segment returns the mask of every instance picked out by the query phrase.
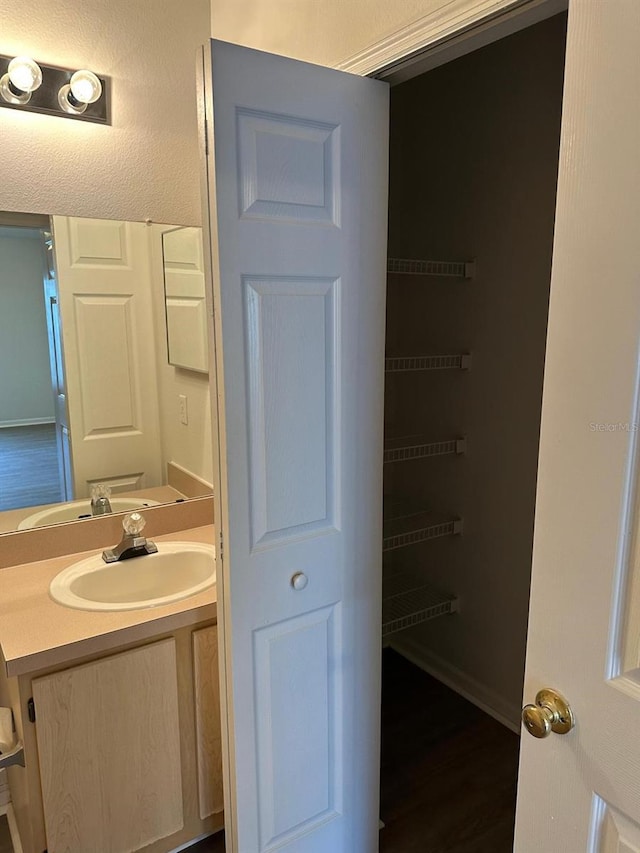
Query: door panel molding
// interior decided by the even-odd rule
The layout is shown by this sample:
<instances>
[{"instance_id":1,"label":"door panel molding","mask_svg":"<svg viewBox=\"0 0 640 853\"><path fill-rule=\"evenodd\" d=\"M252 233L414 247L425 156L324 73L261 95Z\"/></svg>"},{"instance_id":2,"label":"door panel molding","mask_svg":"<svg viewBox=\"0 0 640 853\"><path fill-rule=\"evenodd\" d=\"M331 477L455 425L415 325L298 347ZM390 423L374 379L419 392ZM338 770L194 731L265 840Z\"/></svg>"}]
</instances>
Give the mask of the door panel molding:
<instances>
[{"instance_id":1,"label":"door panel molding","mask_svg":"<svg viewBox=\"0 0 640 853\"><path fill-rule=\"evenodd\" d=\"M340 365L339 360L340 288L338 279L311 277L304 278L261 276L244 276L243 281L245 296L245 341L248 376L250 448L250 492L253 550L297 537L338 528L336 510L339 470L335 437L340 428L338 410ZM304 441L297 444L291 441L291 434L304 435Z\"/></svg>"},{"instance_id":2,"label":"door panel molding","mask_svg":"<svg viewBox=\"0 0 640 853\"><path fill-rule=\"evenodd\" d=\"M338 817L342 811L343 748L340 716L342 705L339 671L341 607L337 604L259 629L254 632L257 713L256 718L256 739L259 773L258 787L260 831L260 850L266 853L285 843L292 842L321 824ZM316 712L320 705L325 710L321 716ZM308 671L313 672L313 680L308 679ZM305 683L305 691L298 689L301 683Z\"/></svg>"}]
</instances>

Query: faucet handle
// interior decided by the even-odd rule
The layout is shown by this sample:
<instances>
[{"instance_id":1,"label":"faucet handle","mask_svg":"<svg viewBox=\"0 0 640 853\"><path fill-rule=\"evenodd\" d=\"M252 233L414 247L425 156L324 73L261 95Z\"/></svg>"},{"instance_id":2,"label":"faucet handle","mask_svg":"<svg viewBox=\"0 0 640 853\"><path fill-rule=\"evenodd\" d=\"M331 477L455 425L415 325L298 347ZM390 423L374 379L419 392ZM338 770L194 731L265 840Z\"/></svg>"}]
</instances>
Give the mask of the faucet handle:
<instances>
[{"instance_id":1,"label":"faucet handle","mask_svg":"<svg viewBox=\"0 0 640 853\"><path fill-rule=\"evenodd\" d=\"M126 534L135 537L139 536L146 524L146 521L140 512L133 512L125 515L123 520L122 525Z\"/></svg>"},{"instance_id":2,"label":"faucet handle","mask_svg":"<svg viewBox=\"0 0 640 853\"><path fill-rule=\"evenodd\" d=\"M96 483L91 486L91 500L94 501L98 499L103 498L109 499L111 495L111 487L105 484L100 483Z\"/></svg>"},{"instance_id":3,"label":"faucet handle","mask_svg":"<svg viewBox=\"0 0 640 853\"><path fill-rule=\"evenodd\" d=\"M103 551L102 558L107 564L135 557L157 553L157 546L140 535L146 523L144 517L138 512L133 512L125 515L122 523L125 533L120 543L113 548Z\"/></svg>"}]
</instances>

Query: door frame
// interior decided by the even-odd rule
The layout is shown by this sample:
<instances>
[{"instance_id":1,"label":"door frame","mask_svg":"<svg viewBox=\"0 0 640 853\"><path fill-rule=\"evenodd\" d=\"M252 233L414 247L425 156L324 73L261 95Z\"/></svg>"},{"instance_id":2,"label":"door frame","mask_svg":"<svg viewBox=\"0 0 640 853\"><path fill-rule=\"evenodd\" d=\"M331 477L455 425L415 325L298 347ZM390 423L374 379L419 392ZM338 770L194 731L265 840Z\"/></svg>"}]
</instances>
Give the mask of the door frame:
<instances>
[{"instance_id":1,"label":"door frame","mask_svg":"<svg viewBox=\"0 0 640 853\"><path fill-rule=\"evenodd\" d=\"M446 11L439 9L332 66L337 70L384 80L394 85L417 76L568 9L573 0L453 0L446 5ZM217 229L211 227L215 219L215 175L208 157L213 145L213 93L207 83L211 78L211 57L208 41L198 52L196 59L196 77L204 258L209 339L210 379L210 397L214 424L223 415L224 397L217 389L217 353L215 342L220 333L220 318L213 313L213 277L218 255ZM231 690L232 654L225 640L225 611L230 612L229 590L225 588L223 571L217 578L217 613L219 642L222 751L226 853L239 853L235 819L236 809L235 784L235 754L229 719L233 714L233 694ZM221 447L219 431L214 456L214 511L216 520L221 517L221 506L227 503L226 489L221 476ZM220 559L223 551L222 531L216 526L216 546ZM567 106L563 100L563 118Z\"/></svg>"},{"instance_id":2,"label":"door frame","mask_svg":"<svg viewBox=\"0 0 640 853\"><path fill-rule=\"evenodd\" d=\"M209 83L212 79L212 64L211 51L207 42L196 53L196 68L197 116L203 239L203 253L209 346L209 362L210 402L213 432L216 439L213 454L214 543L216 550L216 560L223 561L223 532L218 520L222 518L222 506L228 503L226 484L222 475L223 448L221 442L225 440L217 425L224 416L224 394L218 393L218 367L219 353L215 343L221 336L220 318L214 315L214 274L217 274L218 236L216 221L216 175L208 153L213 149L213 92ZM226 853L239 853L235 816L237 812L236 791L236 765L234 741L231 736L233 711L232 668L232 653L226 638L225 615L230 609L230 592L224 582L224 571L216 571L216 615L217 619L223 792Z\"/></svg>"}]
</instances>

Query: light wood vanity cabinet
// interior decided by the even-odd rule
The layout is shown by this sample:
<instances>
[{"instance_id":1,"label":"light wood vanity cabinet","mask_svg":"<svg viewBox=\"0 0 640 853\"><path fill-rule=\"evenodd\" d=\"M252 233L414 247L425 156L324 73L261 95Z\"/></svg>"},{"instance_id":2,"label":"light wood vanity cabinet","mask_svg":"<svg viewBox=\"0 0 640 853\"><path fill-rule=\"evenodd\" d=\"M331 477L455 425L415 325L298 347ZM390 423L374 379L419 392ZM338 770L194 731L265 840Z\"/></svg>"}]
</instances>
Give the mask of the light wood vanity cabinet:
<instances>
[{"instance_id":1,"label":"light wood vanity cabinet","mask_svg":"<svg viewBox=\"0 0 640 853\"><path fill-rule=\"evenodd\" d=\"M213 814L222 812L223 808L221 732L218 659L218 639L216 626L209 626L194 632L193 637L196 724L199 809L200 818L204 819Z\"/></svg>"},{"instance_id":2,"label":"light wood vanity cabinet","mask_svg":"<svg viewBox=\"0 0 640 853\"><path fill-rule=\"evenodd\" d=\"M217 677L217 629L215 624L187 628L74 664L3 680L1 695L2 703L11 702L19 735L24 739L26 766L9 769L9 780L24 853L126 853L164 853L223 825L220 717Z\"/></svg>"}]
</instances>

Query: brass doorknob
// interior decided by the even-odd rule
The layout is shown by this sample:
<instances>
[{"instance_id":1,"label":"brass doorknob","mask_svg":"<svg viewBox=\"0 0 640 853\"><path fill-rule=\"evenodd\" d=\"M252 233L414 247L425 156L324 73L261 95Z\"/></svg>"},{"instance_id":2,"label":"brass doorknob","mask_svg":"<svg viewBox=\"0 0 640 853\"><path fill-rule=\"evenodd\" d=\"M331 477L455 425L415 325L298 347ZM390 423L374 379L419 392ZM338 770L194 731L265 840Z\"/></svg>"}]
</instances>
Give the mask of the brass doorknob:
<instances>
[{"instance_id":1,"label":"brass doorknob","mask_svg":"<svg viewBox=\"0 0 640 853\"><path fill-rule=\"evenodd\" d=\"M551 688L546 688L539 691L536 696L535 704L527 704L522 711L522 721L527 731L536 738L546 738L552 731L558 734L566 734L575 726L575 719L571 707L561 694Z\"/></svg>"}]
</instances>

